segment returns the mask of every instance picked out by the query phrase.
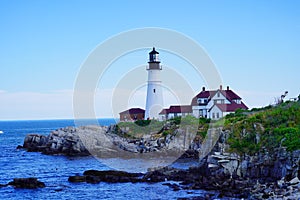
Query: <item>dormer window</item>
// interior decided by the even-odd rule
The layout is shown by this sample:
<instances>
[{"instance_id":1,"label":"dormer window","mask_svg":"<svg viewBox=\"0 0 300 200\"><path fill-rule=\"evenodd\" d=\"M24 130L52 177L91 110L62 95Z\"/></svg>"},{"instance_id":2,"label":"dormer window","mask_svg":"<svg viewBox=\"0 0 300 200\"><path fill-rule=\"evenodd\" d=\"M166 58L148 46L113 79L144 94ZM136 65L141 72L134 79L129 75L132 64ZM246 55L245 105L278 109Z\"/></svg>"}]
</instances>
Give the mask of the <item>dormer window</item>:
<instances>
[{"instance_id":1,"label":"dormer window","mask_svg":"<svg viewBox=\"0 0 300 200\"><path fill-rule=\"evenodd\" d=\"M209 101L205 98L198 98L197 101L198 104L205 104Z\"/></svg>"}]
</instances>

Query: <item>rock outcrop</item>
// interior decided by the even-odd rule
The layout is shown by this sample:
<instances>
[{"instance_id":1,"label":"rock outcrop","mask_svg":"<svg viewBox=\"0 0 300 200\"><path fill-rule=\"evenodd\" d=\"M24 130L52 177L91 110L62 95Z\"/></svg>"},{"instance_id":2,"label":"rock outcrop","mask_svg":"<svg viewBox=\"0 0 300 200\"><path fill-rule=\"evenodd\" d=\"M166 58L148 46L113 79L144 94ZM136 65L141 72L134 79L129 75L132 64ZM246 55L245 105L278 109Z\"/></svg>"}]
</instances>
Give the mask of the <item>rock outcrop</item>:
<instances>
[{"instance_id":1,"label":"rock outcrop","mask_svg":"<svg viewBox=\"0 0 300 200\"><path fill-rule=\"evenodd\" d=\"M227 131L222 131L219 139L210 154L203 159L201 163L206 163L210 171L213 176L219 174L225 174L231 177L240 177L246 179L257 180L265 182L273 182L279 180L283 178L287 181L289 181L296 177L299 177L300 167L299 169L300 161L300 149L292 152L287 151L286 147L280 147L272 149L272 152L271 152L265 148L261 148L258 152L253 155L243 154L244 155L239 155L235 153L229 153L223 150L226 145L226 140L222 140L222 137L226 137Z\"/></svg>"},{"instance_id":2,"label":"rock outcrop","mask_svg":"<svg viewBox=\"0 0 300 200\"><path fill-rule=\"evenodd\" d=\"M31 134L27 135L24 141L23 148L27 149L29 151L37 152L41 152L47 154L63 154L71 156L76 155L76 156L80 156L89 155L88 151L83 144L80 138L78 133L76 132L79 130L73 127L65 127L67 128L62 128L55 131L52 131L48 136L36 134Z\"/></svg>"},{"instance_id":3,"label":"rock outcrop","mask_svg":"<svg viewBox=\"0 0 300 200\"><path fill-rule=\"evenodd\" d=\"M10 185L15 187L15 188L32 189L42 188L46 186L45 185L43 182L38 181L38 179L36 178L15 178L13 181L8 183L7 185Z\"/></svg>"},{"instance_id":4,"label":"rock outcrop","mask_svg":"<svg viewBox=\"0 0 300 200\"><path fill-rule=\"evenodd\" d=\"M59 129L51 132L48 136L36 134L30 134L26 136L22 147L30 151L41 152L47 154L62 154L70 156L83 156L93 154L102 157L112 156L114 151L132 153L148 153L168 151L179 152L182 154L187 151L183 156L187 157L198 156L197 151L190 149L188 145L192 143L193 137L187 134L179 134L178 130L171 134L164 137L159 137L155 138L151 137L145 137L138 139L126 138L114 133L116 127L113 125L108 127L102 126L85 126L76 128L74 127L68 127Z\"/></svg>"},{"instance_id":5,"label":"rock outcrop","mask_svg":"<svg viewBox=\"0 0 300 200\"><path fill-rule=\"evenodd\" d=\"M83 176L70 176L68 180L70 181L68 182L82 182L93 183L93 184L101 182L118 183L133 182L131 183L141 182L141 177L144 175L141 173L130 173L122 171L109 170L105 171L89 170L84 172Z\"/></svg>"}]
</instances>

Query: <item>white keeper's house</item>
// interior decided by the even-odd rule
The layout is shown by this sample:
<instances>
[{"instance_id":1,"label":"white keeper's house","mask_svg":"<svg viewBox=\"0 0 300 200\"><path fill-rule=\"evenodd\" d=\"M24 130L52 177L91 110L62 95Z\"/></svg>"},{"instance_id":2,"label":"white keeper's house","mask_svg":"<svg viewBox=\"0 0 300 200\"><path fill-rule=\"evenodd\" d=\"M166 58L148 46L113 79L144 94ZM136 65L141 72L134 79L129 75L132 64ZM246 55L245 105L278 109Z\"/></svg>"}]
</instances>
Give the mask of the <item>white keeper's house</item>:
<instances>
[{"instance_id":1,"label":"white keeper's house","mask_svg":"<svg viewBox=\"0 0 300 200\"><path fill-rule=\"evenodd\" d=\"M192 100L191 105L175 105L177 106L172 105L167 109L163 109L159 114L159 120L165 120L179 116L193 115L198 118L202 117L216 120L221 118L230 113L234 112L238 109L243 109L247 110L248 108L242 101L241 97L240 97L227 86L227 87L224 91L221 85L220 88L216 90L205 90L205 87L203 87L201 92L196 95Z\"/></svg>"},{"instance_id":2,"label":"white keeper's house","mask_svg":"<svg viewBox=\"0 0 300 200\"><path fill-rule=\"evenodd\" d=\"M239 96L228 87L224 90L221 85L220 88L216 90L205 90L205 87L202 88L202 91L193 98L191 103L192 109L192 114L196 117L202 117L214 119L218 119L223 117L228 114L234 112L238 109L243 109L247 110L248 108L242 101L241 97Z\"/></svg>"}]
</instances>

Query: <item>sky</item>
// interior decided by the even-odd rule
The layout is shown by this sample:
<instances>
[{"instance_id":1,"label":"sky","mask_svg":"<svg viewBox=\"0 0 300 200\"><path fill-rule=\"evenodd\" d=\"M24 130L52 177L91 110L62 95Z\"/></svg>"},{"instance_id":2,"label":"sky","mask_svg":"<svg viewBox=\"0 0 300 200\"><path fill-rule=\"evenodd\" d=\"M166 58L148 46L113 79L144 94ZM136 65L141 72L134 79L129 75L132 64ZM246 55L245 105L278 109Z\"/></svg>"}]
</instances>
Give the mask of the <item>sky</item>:
<instances>
[{"instance_id":1,"label":"sky","mask_svg":"<svg viewBox=\"0 0 300 200\"><path fill-rule=\"evenodd\" d=\"M250 107L261 107L274 103L275 98L288 91L287 99L297 97L300 93L299 83L300 27L300 1L266 1L171 1L117 1L67 0L63 1L55 0L42 1L32 0L25 1L9 0L1 0L0 8L0 120L47 119L56 119L73 118L73 96L74 84L78 74L84 62L95 48L108 39L125 31L148 27L155 27L177 31L192 39L202 47L213 61L220 75L225 86L229 85L232 89L242 97L244 102ZM137 67L147 64L148 54L152 47L122 56L112 64L110 68L99 82L99 86L95 94L95 112L98 118L113 117L120 111L111 109L112 100L117 83L124 75ZM196 77L189 63L173 55L169 52L161 50L160 57L163 66L175 71L186 79L196 95L206 83L202 78ZM131 96L126 105L144 107L146 87L141 85ZM171 93L165 92L165 105L178 103ZM185 100L179 103L188 104ZM145 79L147 75L145 70Z\"/></svg>"}]
</instances>

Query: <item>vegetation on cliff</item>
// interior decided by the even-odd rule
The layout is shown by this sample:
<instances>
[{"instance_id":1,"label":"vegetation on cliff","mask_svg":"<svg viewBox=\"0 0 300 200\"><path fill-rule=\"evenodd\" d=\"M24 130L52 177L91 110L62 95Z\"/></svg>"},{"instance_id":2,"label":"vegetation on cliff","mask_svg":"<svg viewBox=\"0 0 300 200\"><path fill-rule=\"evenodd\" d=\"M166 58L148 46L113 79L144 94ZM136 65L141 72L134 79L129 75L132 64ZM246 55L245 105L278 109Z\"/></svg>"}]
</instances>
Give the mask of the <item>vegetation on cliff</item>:
<instances>
[{"instance_id":1,"label":"vegetation on cliff","mask_svg":"<svg viewBox=\"0 0 300 200\"><path fill-rule=\"evenodd\" d=\"M134 122L119 122L115 131L116 134L121 135L128 138L137 139L150 135L154 137L165 137L169 135L174 133L177 129L188 130L188 131L197 133L196 135L197 139L204 139L206 135L207 131L209 127L210 119L202 118L198 119L190 115L183 117L177 117L170 119L166 121L148 120L138 120Z\"/></svg>"},{"instance_id":2,"label":"vegetation on cliff","mask_svg":"<svg viewBox=\"0 0 300 200\"><path fill-rule=\"evenodd\" d=\"M300 102L292 102L288 101L275 106L269 106L259 109L253 109L249 111L245 111L239 110L232 114L226 116L223 129L230 131L228 142L231 150L241 154L244 153L253 154L265 147L269 152L280 146L285 146L289 152L300 148Z\"/></svg>"},{"instance_id":3,"label":"vegetation on cliff","mask_svg":"<svg viewBox=\"0 0 300 200\"><path fill-rule=\"evenodd\" d=\"M229 132L227 143L229 144L229 151L241 154L247 153L251 155L262 149L265 149L271 152L276 148L280 146L285 146L289 152L300 148L300 102L294 102L288 101L275 106L269 106L262 108L255 108L248 111L242 110L238 110L234 113L228 115L224 118L218 121L211 121L210 119L202 118L198 119L192 116L181 117L177 117L163 122L154 120L139 120L135 122L120 122L117 127L116 133L125 137L134 139L138 139L146 136L146 135L158 138L159 137L165 137L179 129L197 132L195 140L204 141L202 140L206 137L207 131L210 127L222 127L222 129Z\"/></svg>"}]
</instances>

